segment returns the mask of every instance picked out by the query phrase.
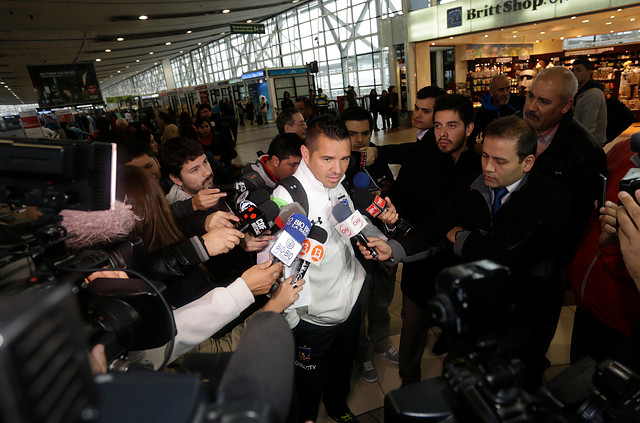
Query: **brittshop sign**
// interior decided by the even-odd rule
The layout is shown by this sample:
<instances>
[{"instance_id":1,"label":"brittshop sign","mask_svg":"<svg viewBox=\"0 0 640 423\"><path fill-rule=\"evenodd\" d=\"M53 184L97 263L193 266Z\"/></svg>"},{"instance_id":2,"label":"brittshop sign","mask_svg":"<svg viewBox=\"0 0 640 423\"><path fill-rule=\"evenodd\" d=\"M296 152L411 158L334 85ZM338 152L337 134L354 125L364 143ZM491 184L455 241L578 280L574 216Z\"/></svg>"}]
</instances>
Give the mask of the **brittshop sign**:
<instances>
[{"instance_id":1,"label":"brittshop sign","mask_svg":"<svg viewBox=\"0 0 640 423\"><path fill-rule=\"evenodd\" d=\"M637 0L504 0L500 1L482 0L460 0L413 11L408 14L408 37L410 42L416 42L435 39L522 24L592 12L630 5L637 5Z\"/></svg>"}]
</instances>

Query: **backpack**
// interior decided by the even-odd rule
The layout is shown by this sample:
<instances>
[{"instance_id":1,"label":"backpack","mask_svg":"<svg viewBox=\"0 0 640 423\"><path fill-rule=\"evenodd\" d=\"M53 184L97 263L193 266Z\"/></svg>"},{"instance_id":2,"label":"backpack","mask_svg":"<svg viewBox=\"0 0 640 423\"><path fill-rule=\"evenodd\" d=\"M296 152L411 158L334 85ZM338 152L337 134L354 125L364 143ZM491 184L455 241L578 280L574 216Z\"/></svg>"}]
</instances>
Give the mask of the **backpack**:
<instances>
[{"instance_id":1,"label":"backpack","mask_svg":"<svg viewBox=\"0 0 640 423\"><path fill-rule=\"evenodd\" d=\"M298 202L308 215L309 207L307 195L300 182L295 176L290 176L283 179L278 182L278 186L283 186L287 191L291 197L294 202Z\"/></svg>"},{"instance_id":2,"label":"backpack","mask_svg":"<svg viewBox=\"0 0 640 423\"><path fill-rule=\"evenodd\" d=\"M623 103L620 100L612 98L606 98L607 114L607 120L606 135L607 143L612 141L629 127L635 121L635 114Z\"/></svg>"}]
</instances>

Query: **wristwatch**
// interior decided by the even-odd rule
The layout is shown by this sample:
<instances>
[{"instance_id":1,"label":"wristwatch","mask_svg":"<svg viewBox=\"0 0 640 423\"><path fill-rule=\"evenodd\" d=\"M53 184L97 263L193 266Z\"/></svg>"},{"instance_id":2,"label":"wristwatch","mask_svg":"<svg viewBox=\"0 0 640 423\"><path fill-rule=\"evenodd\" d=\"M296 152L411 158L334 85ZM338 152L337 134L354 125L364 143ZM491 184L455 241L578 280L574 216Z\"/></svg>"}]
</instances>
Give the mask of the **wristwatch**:
<instances>
[{"instance_id":1,"label":"wristwatch","mask_svg":"<svg viewBox=\"0 0 640 423\"><path fill-rule=\"evenodd\" d=\"M455 241L457 241L461 235L463 231L464 230L458 230L455 234Z\"/></svg>"}]
</instances>

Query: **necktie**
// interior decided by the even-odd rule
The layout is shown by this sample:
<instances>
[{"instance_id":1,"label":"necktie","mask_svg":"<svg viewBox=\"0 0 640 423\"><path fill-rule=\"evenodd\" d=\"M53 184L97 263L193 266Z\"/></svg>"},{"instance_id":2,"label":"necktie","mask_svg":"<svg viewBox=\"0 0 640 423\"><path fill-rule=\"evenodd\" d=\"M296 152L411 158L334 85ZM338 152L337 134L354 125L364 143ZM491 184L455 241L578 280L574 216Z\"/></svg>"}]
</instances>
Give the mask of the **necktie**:
<instances>
[{"instance_id":1,"label":"necktie","mask_svg":"<svg viewBox=\"0 0 640 423\"><path fill-rule=\"evenodd\" d=\"M508 192L507 188L501 187L503 188L498 188L494 189L494 199L492 207L492 215L495 215L497 211L500 207L502 202L502 199Z\"/></svg>"}]
</instances>

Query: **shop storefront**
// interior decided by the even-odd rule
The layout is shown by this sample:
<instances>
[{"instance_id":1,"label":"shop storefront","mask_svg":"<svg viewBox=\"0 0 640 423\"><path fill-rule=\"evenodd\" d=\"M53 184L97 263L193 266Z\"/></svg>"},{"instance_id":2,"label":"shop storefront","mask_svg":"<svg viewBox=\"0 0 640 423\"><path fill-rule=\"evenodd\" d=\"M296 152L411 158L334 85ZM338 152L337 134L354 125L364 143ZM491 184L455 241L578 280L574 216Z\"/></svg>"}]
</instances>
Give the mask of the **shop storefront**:
<instances>
[{"instance_id":1,"label":"shop storefront","mask_svg":"<svg viewBox=\"0 0 640 423\"><path fill-rule=\"evenodd\" d=\"M413 48L415 68L407 73L415 75L415 87L437 84L452 92L460 92L478 101L486 91L492 76L502 72L512 79L512 92L517 93L522 82L543 68L556 65L569 65L577 56L588 56L596 66L595 79L602 79L609 96L620 99L632 108L638 108L637 91L640 40L636 40L640 18L640 2L620 0L505 0L489 5L483 0L460 0L409 12L408 18L408 39ZM444 77L447 68L433 63L440 51L454 51L455 61L453 83ZM412 89L412 99L416 95Z\"/></svg>"}]
</instances>

